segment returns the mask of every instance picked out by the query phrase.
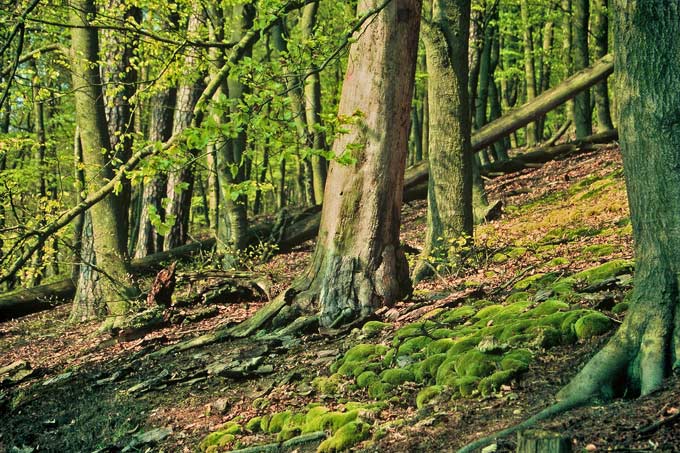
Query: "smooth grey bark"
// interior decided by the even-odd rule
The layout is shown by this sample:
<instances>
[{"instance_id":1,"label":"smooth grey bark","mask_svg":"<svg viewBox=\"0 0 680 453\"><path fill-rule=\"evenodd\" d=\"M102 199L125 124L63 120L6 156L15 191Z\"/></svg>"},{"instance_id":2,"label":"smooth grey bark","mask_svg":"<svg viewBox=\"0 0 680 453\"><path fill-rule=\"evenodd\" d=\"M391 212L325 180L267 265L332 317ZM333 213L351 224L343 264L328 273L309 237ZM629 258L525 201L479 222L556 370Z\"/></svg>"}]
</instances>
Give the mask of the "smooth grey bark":
<instances>
[{"instance_id":1,"label":"smooth grey bark","mask_svg":"<svg viewBox=\"0 0 680 453\"><path fill-rule=\"evenodd\" d=\"M116 31L102 31L101 47L100 51L103 61L101 69L105 100L105 108L112 154L115 160L114 168L127 161L132 154L134 126L134 118L132 100L136 91L137 73L136 65L132 64L134 53L137 43L136 35L116 30ZM121 181L121 190L116 194L119 213L118 222L119 228L124 231L126 243L129 235L130 216L129 212L132 193L131 181L126 178ZM109 14L119 15L127 22L140 23L142 14L141 9L128 3L124 0L108 0L106 6Z\"/></svg>"},{"instance_id":2,"label":"smooth grey bark","mask_svg":"<svg viewBox=\"0 0 680 453\"><path fill-rule=\"evenodd\" d=\"M321 84L320 75L315 65L310 68L312 75L307 78L304 89L306 114L307 130L313 150L317 151L311 156L312 176L315 202L320 205L323 201L323 196L327 173L328 163L324 157L318 154L319 151L325 151L327 147L325 135L321 129L322 125L321 115L322 111ZM319 0L314 0L304 8L302 18L300 23L303 41L314 39L314 31L316 24L319 5Z\"/></svg>"},{"instance_id":3,"label":"smooth grey bark","mask_svg":"<svg viewBox=\"0 0 680 453\"><path fill-rule=\"evenodd\" d=\"M535 98L537 94L536 79L536 74L534 62L533 29L530 21L528 0L520 0L521 15L523 30L524 58L524 64L526 91L526 98L528 103ZM537 128L535 123L528 123L526 130L526 146L532 146L541 139L537 134Z\"/></svg>"},{"instance_id":4,"label":"smooth grey bark","mask_svg":"<svg viewBox=\"0 0 680 453\"><path fill-rule=\"evenodd\" d=\"M162 251L164 238L157 231L151 221L151 214L153 210L163 221L165 216L162 200L166 194L167 175L160 173L144 182L141 197L141 209L139 220L138 234L135 247L134 257L139 258ZM173 124L173 109L175 105L175 88L169 88L161 91L153 97L150 103L152 107L149 120L149 130L148 137L149 141L162 143L168 140L172 134Z\"/></svg>"}]
</instances>

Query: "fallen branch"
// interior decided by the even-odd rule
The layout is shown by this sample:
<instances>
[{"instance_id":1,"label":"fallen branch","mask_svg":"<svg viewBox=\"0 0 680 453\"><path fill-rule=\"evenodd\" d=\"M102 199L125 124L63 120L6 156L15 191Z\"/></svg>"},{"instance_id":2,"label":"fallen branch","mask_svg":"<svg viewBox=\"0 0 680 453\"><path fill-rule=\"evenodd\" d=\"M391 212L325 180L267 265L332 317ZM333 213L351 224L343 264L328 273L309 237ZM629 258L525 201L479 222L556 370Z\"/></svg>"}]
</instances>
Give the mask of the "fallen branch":
<instances>
[{"instance_id":1,"label":"fallen branch","mask_svg":"<svg viewBox=\"0 0 680 453\"><path fill-rule=\"evenodd\" d=\"M520 171L527 168L533 168L537 165L569 156L596 150L601 144L610 143L618 139L618 133L615 129L592 135L585 138L562 144L553 146L547 146L532 148L525 153L505 161L495 162L481 167L480 171L484 176L491 177Z\"/></svg>"}]
</instances>

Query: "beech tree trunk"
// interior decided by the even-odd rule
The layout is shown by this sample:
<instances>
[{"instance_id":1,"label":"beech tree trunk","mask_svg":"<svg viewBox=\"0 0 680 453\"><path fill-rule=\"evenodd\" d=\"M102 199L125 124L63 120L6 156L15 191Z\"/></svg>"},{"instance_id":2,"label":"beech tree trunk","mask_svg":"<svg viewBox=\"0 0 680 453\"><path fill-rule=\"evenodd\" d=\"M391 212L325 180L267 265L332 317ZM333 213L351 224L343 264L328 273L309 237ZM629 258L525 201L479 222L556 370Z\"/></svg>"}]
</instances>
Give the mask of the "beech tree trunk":
<instances>
[{"instance_id":1,"label":"beech tree trunk","mask_svg":"<svg viewBox=\"0 0 680 453\"><path fill-rule=\"evenodd\" d=\"M471 130L467 90L468 80L467 56L468 52L468 35L470 15L470 0L447 1L443 0L428 0L426 8L430 16L423 31L429 77L428 84L430 103L430 132L428 156L430 170L428 188L427 232L420 262L414 271L413 278L416 283L432 272L432 265L427 262L441 258L449 258L447 243L464 235L471 237L473 225L472 208L472 155L470 149L470 136ZM485 116L478 111L478 122L485 122ZM488 85L488 75L479 81Z\"/></svg>"},{"instance_id":2,"label":"beech tree trunk","mask_svg":"<svg viewBox=\"0 0 680 453\"><path fill-rule=\"evenodd\" d=\"M313 260L305 275L294 284L296 305L319 311L319 323L323 326L332 327L368 316L381 306L392 304L409 293L408 266L399 242L400 217L404 170L407 154L410 115L418 41L421 5L419 0L393 0L362 28L357 41L350 46L348 67L342 91L339 114L352 115L358 110L365 114L359 123L348 128L349 132L336 139L333 148L336 155L344 153L350 144L356 164L345 166L332 161L325 190L321 224ZM358 14L363 14L383 3L377 0L359 0Z\"/></svg>"},{"instance_id":3,"label":"beech tree trunk","mask_svg":"<svg viewBox=\"0 0 680 453\"><path fill-rule=\"evenodd\" d=\"M589 30L588 26L589 22L590 0L573 0L573 52L572 57L574 70L581 70L589 66L588 36ZM592 134L592 116L589 90L584 90L575 97L574 102L574 122L576 130L576 137L581 138Z\"/></svg>"},{"instance_id":4,"label":"beech tree trunk","mask_svg":"<svg viewBox=\"0 0 680 453\"><path fill-rule=\"evenodd\" d=\"M169 201L165 214L167 219L173 217L174 221L165 237L163 249L167 250L177 247L186 243L188 236L189 220L194 182L194 165L188 164L168 175L166 195ZM173 124L173 135L180 133L191 125L194 108L202 91L202 75L192 78L184 77L177 90ZM196 3L193 11L189 18L187 26L187 34L191 36L196 33L205 19L202 8ZM184 64L187 69L193 68L196 64L198 57L196 49L190 49L185 56ZM197 150L189 150L190 156L195 156Z\"/></svg>"},{"instance_id":5,"label":"beech tree trunk","mask_svg":"<svg viewBox=\"0 0 680 453\"><path fill-rule=\"evenodd\" d=\"M592 31L595 47L595 54L596 58L600 58L608 53L608 43L609 37L608 32L609 0L594 0L594 11L592 25ZM593 92L597 111L597 121L599 131L613 129L613 124L611 119L609 94L607 81L603 81L595 85Z\"/></svg>"},{"instance_id":6,"label":"beech tree trunk","mask_svg":"<svg viewBox=\"0 0 680 453\"><path fill-rule=\"evenodd\" d=\"M567 76L573 74L572 50L573 34L573 30L572 23L573 19L572 8L572 0L561 0L561 8L563 13L562 18L562 57ZM566 114L568 119L574 124L574 100L569 100L566 105Z\"/></svg>"},{"instance_id":7,"label":"beech tree trunk","mask_svg":"<svg viewBox=\"0 0 680 453\"><path fill-rule=\"evenodd\" d=\"M70 6L70 22L78 27L71 28L72 48L71 62L77 122L80 132L85 170L86 190L92 192L101 187L113 176L110 153L102 153L102 150L110 150L110 144L103 100L99 70L97 66L99 45L96 28L86 27L96 13L93 0L73 0ZM104 327L114 327L128 311L130 298L137 295L137 291L130 282L126 256L127 247L125 235L117 221L120 210L115 197L109 195L90 209L93 251L96 258L96 268L91 268L98 274L101 296L88 302L95 304L105 302L109 318Z\"/></svg>"},{"instance_id":8,"label":"beech tree trunk","mask_svg":"<svg viewBox=\"0 0 680 453\"><path fill-rule=\"evenodd\" d=\"M632 222L636 263L635 285L629 311L621 327L604 347L558 395L560 399L586 402L596 396L610 397L616 391L629 390L629 394L647 395L661 387L666 376L680 367L680 228L680 129L677 118L680 101L680 59L680 23L677 19L680 14L680 0L652 0L642 1L614 0L613 7L615 65L617 69L615 77L621 145Z\"/></svg>"},{"instance_id":9,"label":"beech tree trunk","mask_svg":"<svg viewBox=\"0 0 680 453\"><path fill-rule=\"evenodd\" d=\"M326 150L326 145L325 134L319 128L321 125L322 104L321 99L321 81L319 72L314 72L307 80L305 86L306 115L307 127L312 147L315 151ZM314 195L316 204L322 204L325 184L327 176L327 162L325 158L316 153L311 158ZM315 0L309 4L304 8L301 23L302 40L310 40L314 38L314 29L316 25L319 0ZM315 70L316 66L312 66L309 70Z\"/></svg>"},{"instance_id":10,"label":"beech tree trunk","mask_svg":"<svg viewBox=\"0 0 680 453\"><path fill-rule=\"evenodd\" d=\"M104 83L105 107L110 140L111 150L117 161L123 163L127 161L132 154L134 123L134 116L131 101L136 91L137 71L135 66L132 62L134 50L136 46L136 40L134 35L117 30L103 32L101 55L103 53L102 78ZM132 190L130 181L126 178L122 182L120 191L116 196L119 209L118 225L125 233L126 242L129 235L129 229L130 219L129 212ZM123 0L108 0L108 14L119 16L126 22L141 23L141 10Z\"/></svg>"},{"instance_id":11,"label":"beech tree trunk","mask_svg":"<svg viewBox=\"0 0 680 453\"><path fill-rule=\"evenodd\" d=\"M217 224L218 251L224 254L225 260L223 264L227 268L231 268L235 264L232 260L234 249L241 250L247 245L248 224L247 209L248 198L246 194L240 194L234 198L231 193L232 187L246 180L246 168L247 124L241 124L238 133L234 138L223 138L217 147L217 164L220 208ZM231 36L232 41L238 42L251 27L255 12L253 5L239 5L233 7L232 13L236 19L234 29ZM221 90L234 103L230 113L236 116L239 112L239 106L248 90L237 77L230 77ZM225 123L229 121L229 114L225 113L218 120ZM246 56L251 54L247 51Z\"/></svg>"},{"instance_id":12,"label":"beech tree trunk","mask_svg":"<svg viewBox=\"0 0 680 453\"><path fill-rule=\"evenodd\" d=\"M528 0L521 0L520 3L523 29L524 49L524 66L525 72L527 103L536 97L537 93L534 62L533 41L533 29L530 22ZM537 135L536 123L528 123L526 131L526 146L532 146L541 139Z\"/></svg>"},{"instance_id":13,"label":"beech tree trunk","mask_svg":"<svg viewBox=\"0 0 680 453\"><path fill-rule=\"evenodd\" d=\"M143 187L140 218L139 223L138 235L136 243L134 257L139 258L162 251L163 247L163 238L156 230L151 221L151 215L154 211L163 221L165 217L162 201L166 193L167 174L158 174L143 183ZM169 88L162 91L152 98L148 137L150 142L164 142L169 139L172 133L173 110L175 103L175 89Z\"/></svg>"}]
</instances>

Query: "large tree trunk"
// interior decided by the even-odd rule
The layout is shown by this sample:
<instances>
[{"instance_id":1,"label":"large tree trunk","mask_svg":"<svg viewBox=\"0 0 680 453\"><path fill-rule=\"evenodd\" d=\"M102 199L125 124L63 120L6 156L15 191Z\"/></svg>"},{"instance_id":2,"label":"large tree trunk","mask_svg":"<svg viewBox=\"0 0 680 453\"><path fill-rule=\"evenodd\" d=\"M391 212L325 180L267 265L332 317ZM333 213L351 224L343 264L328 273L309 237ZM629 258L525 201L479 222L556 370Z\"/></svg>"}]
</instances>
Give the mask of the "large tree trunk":
<instances>
[{"instance_id":1,"label":"large tree trunk","mask_svg":"<svg viewBox=\"0 0 680 453\"><path fill-rule=\"evenodd\" d=\"M95 64L98 60L98 41L97 30L86 26L96 13L93 0L73 0L70 10L70 22L77 26L71 29L72 43L72 58L73 90L75 94L76 120L80 131L88 193L101 187L113 177L110 153L102 153L102 150L110 150L110 144L104 106L101 81L98 68ZM101 297L91 303L105 301L109 318L103 327L112 327L125 316L129 307L129 299L138 293L130 282L126 258L127 246L124 233L117 220L120 210L115 197L109 196L90 208L94 254L96 258L96 268L92 269L98 274Z\"/></svg>"},{"instance_id":2,"label":"large tree trunk","mask_svg":"<svg viewBox=\"0 0 680 453\"><path fill-rule=\"evenodd\" d=\"M671 370L680 368L680 214L680 129L676 118L680 101L680 59L680 23L677 19L680 12L680 0L656 0L640 1L614 0L614 47L617 71L615 83L618 96L620 139L630 207L636 258L636 274L631 306L625 321L603 349L594 356L577 376L557 395L562 399L586 402L596 396L611 396L616 389L646 395L660 388ZM626 385L622 388L614 388L624 377Z\"/></svg>"},{"instance_id":3,"label":"large tree trunk","mask_svg":"<svg viewBox=\"0 0 680 453\"><path fill-rule=\"evenodd\" d=\"M392 304L410 291L407 263L399 242L400 217L404 168L406 159L421 6L419 0L393 0L362 28L357 41L350 46L349 61L338 114L350 116L359 111L363 112L362 119L345 134L335 140L333 148L336 155L342 155L350 145L355 164L347 166L332 161L326 186L318 241L312 262L304 276L293 285L296 305L319 312L319 323L323 326L332 327L368 316L383 304ZM358 7L360 15L379 5L378 0L360 0Z\"/></svg>"},{"instance_id":4,"label":"large tree trunk","mask_svg":"<svg viewBox=\"0 0 680 453\"><path fill-rule=\"evenodd\" d=\"M428 88L430 103L430 134L428 156L430 172L428 190L427 232L420 263L414 270L414 281L418 281L432 272L432 265L426 261L453 258L448 256L448 241L457 239L463 236L471 237L473 225L472 208L472 156L470 150L470 120L467 87L468 70L467 65L470 0L449 1L437 0L428 0L431 17L423 31L429 75ZM478 122L484 122L486 116L478 114ZM486 75L479 83L489 84Z\"/></svg>"}]
</instances>

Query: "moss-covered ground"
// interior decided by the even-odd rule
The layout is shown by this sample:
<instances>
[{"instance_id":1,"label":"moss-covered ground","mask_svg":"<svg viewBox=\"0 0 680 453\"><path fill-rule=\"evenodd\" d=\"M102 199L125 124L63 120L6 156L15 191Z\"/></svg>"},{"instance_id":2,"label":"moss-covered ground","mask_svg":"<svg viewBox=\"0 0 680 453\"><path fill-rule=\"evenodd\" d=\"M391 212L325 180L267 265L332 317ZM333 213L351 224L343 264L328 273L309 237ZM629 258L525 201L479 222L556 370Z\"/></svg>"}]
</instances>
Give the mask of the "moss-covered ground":
<instances>
[{"instance_id":1,"label":"moss-covered ground","mask_svg":"<svg viewBox=\"0 0 680 453\"><path fill-rule=\"evenodd\" d=\"M67 306L0 325L0 367L24 359L34 372L18 385L2 379L0 389L0 451L203 451L218 452L249 448L253 451L448 451L482 435L520 421L551 402L552 395L600 345L626 315L633 274L627 207L618 151L608 150L548 164L542 168L488 182L491 199L504 198L504 216L477 229L475 246L465 256L466 268L440 274L416 286L414 298L380 312L377 318L353 329L329 335L314 332L298 338L256 336L158 357L150 354L161 347L249 317L264 301L221 302L214 317L157 330L135 340L103 339L96 333L96 324L74 327L66 324ZM652 443L662 449L680 443L680 434L663 425L650 436L638 435L636 429L663 417L680 395L680 381L672 380L665 391L641 402L625 400L597 409L582 409L543 425L570 435L578 447L645 449ZM274 292L285 287L308 260L313 245L308 244L261 267L275 280ZM417 249L423 241L424 203L418 202L404 207L404 241Z\"/></svg>"}]
</instances>

